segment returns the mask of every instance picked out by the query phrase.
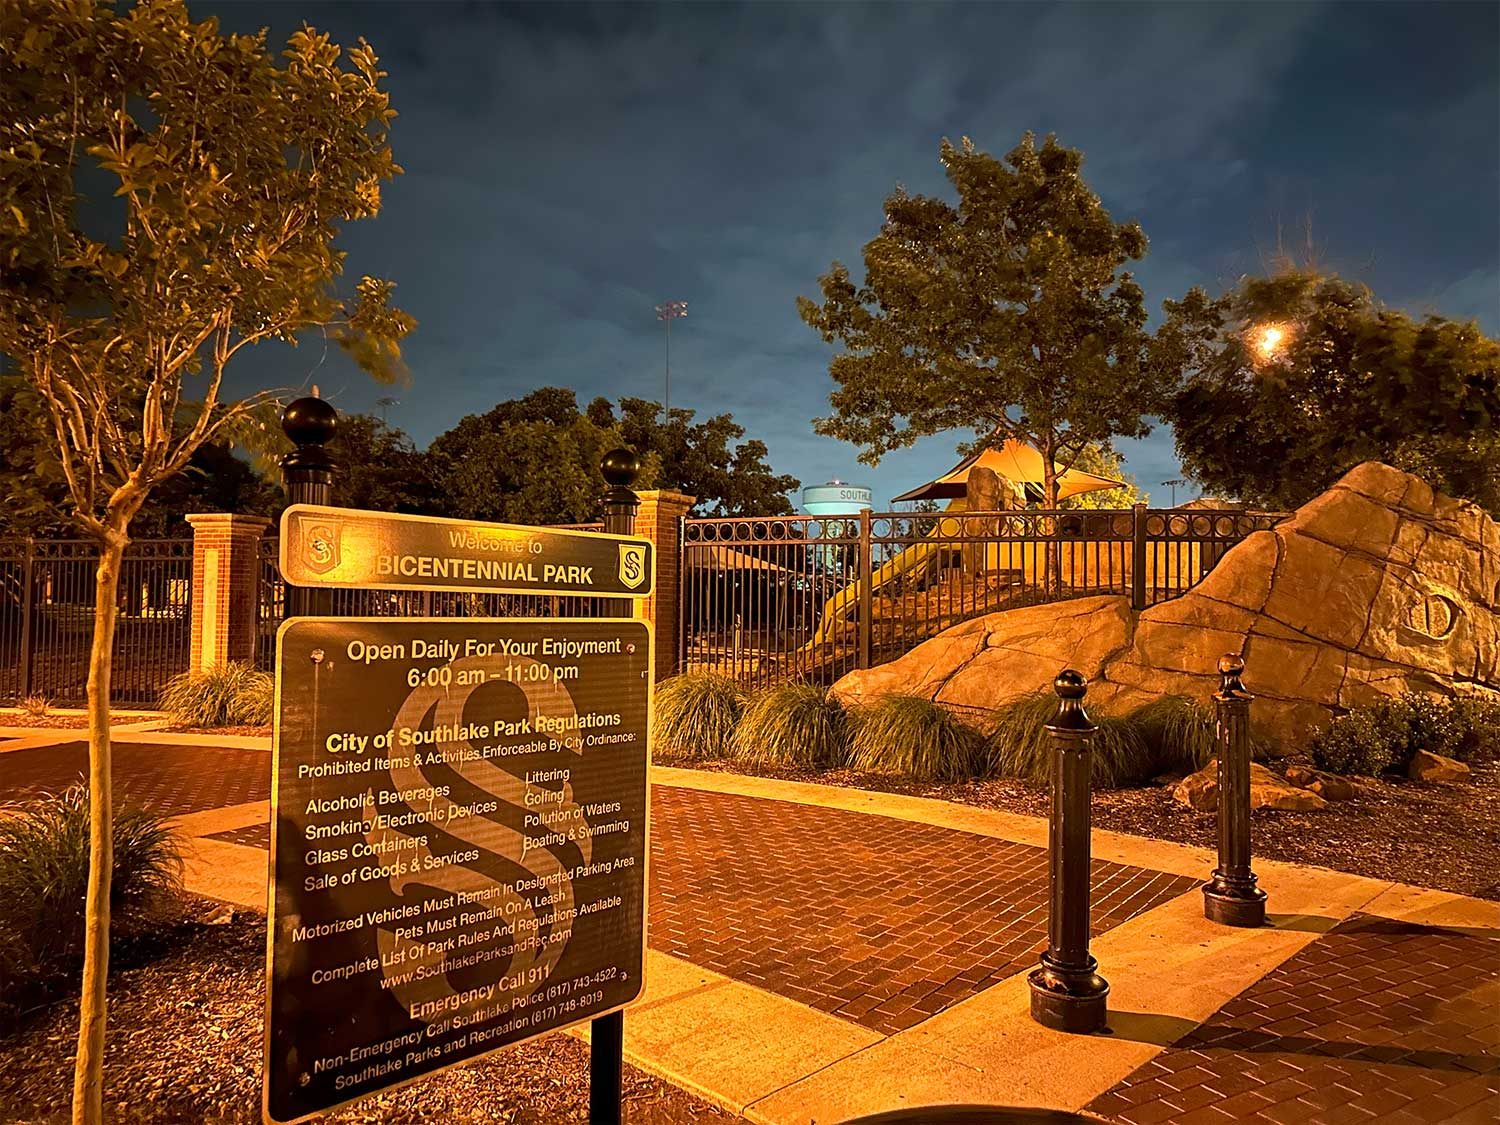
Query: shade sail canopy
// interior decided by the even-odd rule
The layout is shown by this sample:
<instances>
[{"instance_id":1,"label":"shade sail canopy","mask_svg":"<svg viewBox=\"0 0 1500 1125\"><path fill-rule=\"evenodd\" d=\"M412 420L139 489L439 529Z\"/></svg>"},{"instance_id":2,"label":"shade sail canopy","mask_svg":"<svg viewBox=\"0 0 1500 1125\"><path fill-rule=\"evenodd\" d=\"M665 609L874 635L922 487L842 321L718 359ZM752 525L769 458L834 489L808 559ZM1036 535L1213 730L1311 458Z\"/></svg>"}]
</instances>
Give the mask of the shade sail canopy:
<instances>
[{"instance_id":1,"label":"shade sail canopy","mask_svg":"<svg viewBox=\"0 0 1500 1125\"><path fill-rule=\"evenodd\" d=\"M790 575L791 571L770 561L731 547L715 544L689 544L684 547L684 567L689 570L746 571L764 572L771 575Z\"/></svg>"},{"instance_id":2,"label":"shade sail canopy","mask_svg":"<svg viewBox=\"0 0 1500 1125\"><path fill-rule=\"evenodd\" d=\"M895 497L892 502L952 499L965 496L968 476L975 466L982 466L1019 485L1040 489L1045 478L1042 455L1029 445L1009 438L1000 449L987 449L966 459L942 477ZM1063 499L1090 492L1124 487L1124 483L1074 469L1060 472L1058 479L1058 499Z\"/></svg>"}]
</instances>

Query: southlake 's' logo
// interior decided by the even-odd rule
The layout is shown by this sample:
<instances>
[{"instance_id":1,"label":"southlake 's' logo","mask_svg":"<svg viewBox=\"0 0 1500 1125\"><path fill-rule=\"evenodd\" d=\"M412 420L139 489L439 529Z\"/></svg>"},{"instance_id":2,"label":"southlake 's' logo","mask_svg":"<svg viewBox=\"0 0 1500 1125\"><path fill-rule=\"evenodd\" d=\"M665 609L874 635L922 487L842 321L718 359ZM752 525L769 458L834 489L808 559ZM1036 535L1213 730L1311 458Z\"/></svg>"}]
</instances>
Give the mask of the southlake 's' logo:
<instances>
[{"instance_id":1,"label":"southlake 's' logo","mask_svg":"<svg viewBox=\"0 0 1500 1125\"><path fill-rule=\"evenodd\" d=\"M641 586L646 579L646 563L647 549L645 545L637 544L619 544L619 577L622 584L628 589L635 589Z\"/></svg>"},{"instance_id":2,"label":"southlake 's' logo","mask_svg":"<svg viewBox=\"0 0 1500 1125\"><path fill-rule=\"evenodd\" d=\"M339 528L330 524L318 523L309 526L306 537L305 562L309 570L317 574L325 574L336 567L340 560Z\"/></svg>"}]
</instances>

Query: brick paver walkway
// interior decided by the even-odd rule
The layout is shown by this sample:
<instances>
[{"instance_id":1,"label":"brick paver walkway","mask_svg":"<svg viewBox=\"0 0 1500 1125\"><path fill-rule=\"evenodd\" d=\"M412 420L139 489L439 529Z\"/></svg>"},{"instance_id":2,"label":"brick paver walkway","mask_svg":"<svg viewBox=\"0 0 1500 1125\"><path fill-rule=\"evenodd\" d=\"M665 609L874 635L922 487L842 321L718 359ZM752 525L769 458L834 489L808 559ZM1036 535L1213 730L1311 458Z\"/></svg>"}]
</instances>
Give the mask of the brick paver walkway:
<instances>
[{"instance_id":1,"label":"brick paver walkway","mask_svg":"<svg viewBox=\"0 0 1500 1125\"><path fill-rule=\"evenodd\" d=\"M115 742L112 747L115 804L136 803L164 815L179 815L270 798L270 756L264 751ZM37 792L57 792L87 776L87 743L71 742L0 754L0 799L13 800Z\"/></svg>"},{"instance_id":2,"label":"brick paver walkway","mask_svg":"<svg viewBox=\"0 0 1500 1125\"><path fill-rule=\"evenodd\" d=\"M1301 1125L1306 1122L1358 1125L1491 1125L1500 1118L1500 981L1493 972L1500 955L1500 941L1358 914L1339 925L1222 1008L1213 1017L1087 1107L1111 1120L1137 1125L1171 1121L1175 1125Z\"/></svg>"},{"instance_id":3,"label":"brick paver walkway","mask_svg":"<svg viewBox=\"0 0 1500 1125\"><path fill-rule=\"evenodd\" d=\"M903 1030L1034 963L1047 942L1048 872L1045 849L912 822L793 803L658 786L653 793L651 905L648 934L652 947L885 1033ZM1096 860L1093 869L1093 923L1096 934L1198 886L1199 881Z\"/></svg>"}]
</instances>

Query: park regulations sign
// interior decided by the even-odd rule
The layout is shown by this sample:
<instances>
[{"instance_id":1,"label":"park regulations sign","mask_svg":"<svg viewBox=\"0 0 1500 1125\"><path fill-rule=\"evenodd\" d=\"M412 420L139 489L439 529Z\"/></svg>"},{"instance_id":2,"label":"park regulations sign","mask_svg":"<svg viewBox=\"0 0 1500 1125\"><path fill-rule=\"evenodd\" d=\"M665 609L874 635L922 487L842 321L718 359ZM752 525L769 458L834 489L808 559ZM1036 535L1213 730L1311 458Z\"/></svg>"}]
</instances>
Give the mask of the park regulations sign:
<instances>
[{"instance_id":1,"label":"park regulations sign","mask_svg":"<svg viewBox=\"0 0 1500 1125\"><path fill-rule=\"evenodd\" d=\"M283 580L297 586L377 589L568 594L637 598L651 595L654 582L653 544L645 538L539 527L412 516L298 503L284 511L279 540L279 564Z\"/></svg>"},{"instance_id":2,"label":"park regulations sign","mask_svg":"<svg viewBox=\"0 0 1500 1125\"><path fill-rule=\"evenodd\" d=\"M652 644L649 625L632 620L299 618L281 626L278 647L264 1114L269 1122L292 1122L547 1032L620 1009L640 995L644 972L649 738Z\"/></svg>"}]
</instances>

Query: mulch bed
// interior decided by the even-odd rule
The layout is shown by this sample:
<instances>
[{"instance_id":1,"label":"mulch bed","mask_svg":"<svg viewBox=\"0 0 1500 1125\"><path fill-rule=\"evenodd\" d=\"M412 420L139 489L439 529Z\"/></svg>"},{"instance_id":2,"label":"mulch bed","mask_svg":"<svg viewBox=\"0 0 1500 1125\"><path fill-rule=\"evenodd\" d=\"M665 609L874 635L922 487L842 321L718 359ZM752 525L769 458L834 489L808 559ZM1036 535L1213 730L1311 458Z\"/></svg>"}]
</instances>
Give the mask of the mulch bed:
<instances>
[{"instance_id":1,"label":"mulch bed","mask_svg":"<svg viewBox=\"0 0 1500 1125\"><path fill-rule=\"evenodd\" d=\"M270 738L272 734L272 726L243 725L239 726L207 727L169 726L162 728L162 732L207 735L245 736Z\"/></svg>"},{"instance_id":2,"label":"mulch bed","mask_svg":"<svg viewBox=\"0 0 1500 1125\"><path fill-rule=\"evenodd\" d=\"M154 962L112 974L105 1079L106 1118L111 1122L152 1125L200 1122L216 1125L259 1125L265 958L265 916L211 909L199 915L218 920L187 922L173 934L172 951ZM580 1041L558 1032L320 1118L329 1123L505 1123L509 1125L554 1125L587 1122L588 1050ZM77 1020L77 999L68 998L36 1014L9 1038L0 1038L0 1121L28 1125L68 1121ZM642 1125L728 1125L742 1120L627 1064L624 1077L625 1121Z\"/></svg>"},{"instance_id":3,"label":"mulch bed","mask_svg":"<svg viewBox=\"0 0 1500 1125\"><path fill-rule=\"evenodd\" d=\"M1500 899L1500 762L1475 763L1470 781L1445 785L1391 778L1365 779L1367 793L1313 812L1285 812L1262 809L1252 812L1252 843L1256 855L1492 899ZM1006 779L935 785L845 770L822 771L755 768L733 761L662 761L666 764L933 798L1045 818L1050 800L1045 789ZM1170 785L1095 791L1092 804L1095 827L1215 849L1217 845L1216 814L1190 810L1173 799ZM1284 767L1300 758L1275 763Z\"/></svg>"},{"instance_id":4,"label":"mulch bed","mask_svg":"<svg viewBox=\"0 0 1500 1125\"><path fill-rule=\"evenodd\" d=\"M22 711L0 711L0 726L42 729L85 729L88 724L87 716L80 714L53 714L35 715ZM111 726L143 722L160 717L151 714L110 714Z\"/></svg>"}]
</instances>

